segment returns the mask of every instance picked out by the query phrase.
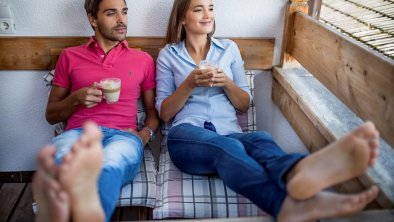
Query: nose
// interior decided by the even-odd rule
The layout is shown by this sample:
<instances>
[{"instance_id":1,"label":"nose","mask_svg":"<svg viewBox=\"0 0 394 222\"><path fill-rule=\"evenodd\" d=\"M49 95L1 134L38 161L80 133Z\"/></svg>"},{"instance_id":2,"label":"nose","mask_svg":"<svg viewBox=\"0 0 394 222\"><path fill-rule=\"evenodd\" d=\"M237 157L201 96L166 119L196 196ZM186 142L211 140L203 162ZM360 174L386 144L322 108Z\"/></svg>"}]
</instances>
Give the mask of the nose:
<instances>
[{"instance_id":1,"label":"nose","mask_svg":"<svg viewBox=\"0 0 394 222\"><path fill-rule=\"evenodd\" d=\"M207 8L205 9L204 10L204 18L214 18L214 12L212 11L208 8Z\"/></svg>"},{"instance_id":2,"label":"nose","mask_svg":"<svg viewBox=\"0 0 394 222\"><path fill-rule=\"evenodd\" d=\"M121 23L126 24L126 23L128 19L127 14L123 14L121 11L120 13L118 13L117 19L117 23Z\"/></svg>"}]
</instances>

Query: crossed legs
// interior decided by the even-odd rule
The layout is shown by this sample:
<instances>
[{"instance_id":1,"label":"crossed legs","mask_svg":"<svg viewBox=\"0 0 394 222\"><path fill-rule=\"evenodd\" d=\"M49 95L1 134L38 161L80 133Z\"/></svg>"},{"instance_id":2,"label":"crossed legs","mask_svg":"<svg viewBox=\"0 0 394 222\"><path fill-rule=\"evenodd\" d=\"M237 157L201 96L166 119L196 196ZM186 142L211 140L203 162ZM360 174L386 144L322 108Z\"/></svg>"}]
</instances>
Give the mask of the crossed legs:
<instances>
[{"instance_id":1,"label":"crossed legs","mask_svg":"<svg viewBox=\"0 0 394 222\"><path fill-rule=\"evenodd\" d=\"M215 170L226 184L227 177L229 181L238 180L231 188L249 198L263 209L277 217L278 221L312 221L317 219L335 217L354 213L362 209L378 195L378 189L374 186L358 194L348 195L331 193L322 191L323 189L360 175L376 161L379 135L373 124L368 122L358 128L342 138L319 151L304 158L293 164L283 180L287 185L282 188L278 182L274 180L278 176L268 176L273 173L262 162L251 157L244 164L239 161L240 154L235 156L231 166L226 166L226 161L220 159L236 146L240 146L237 142L231 143L227 137L218 135L201 129L190 130L194 126L186 125L180 125L173 128L170 132L168 140L168 147L170 155L175 165L183 171L188 173L201 174L211 173ZM264 180L252 176L250 180L238 179L242 175L237 171L254 162L259 163ZM264 202L272 206L276 205L275 202L279 202L280 209L275 212L275 207L267 208L257 202ZM252 164L249 171L244 171L243 174L257 174L256 164ZM271 196L267 183L282 189L274 189L277 194ZM247 147L246 152L253 156L252 151ZM260 201L256 201L257 196L264 199ZM227 158L233 158L230 153ZM254 192L248 192L253 188ZM282 195L285 198L277 198ZM218 158L211 158L217 156ZM260 194L267 193L267 195Z\"/></svg>"}]
</instances>

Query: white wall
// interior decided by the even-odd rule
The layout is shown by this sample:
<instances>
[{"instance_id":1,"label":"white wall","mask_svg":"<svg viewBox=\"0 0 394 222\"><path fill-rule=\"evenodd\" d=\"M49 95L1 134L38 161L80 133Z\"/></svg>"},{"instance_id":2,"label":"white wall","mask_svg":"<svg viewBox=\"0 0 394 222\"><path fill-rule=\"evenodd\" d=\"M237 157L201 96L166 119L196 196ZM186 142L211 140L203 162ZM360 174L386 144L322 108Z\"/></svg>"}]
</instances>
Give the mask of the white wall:
<instances>
[{"instance_id":1,"label":"white wall","mask_svg":"<svg viewBox=\"0 0 394 222\"><path fill-rule=\"evenodd\" d=\"M46 102L46 90L41 77L46 72L14 71L0 71L0 166L0 171L8 171L31 170L35 168L35 155L42 145L50 142L52 135L51 127L45 122L44 113ZM94 34L86 18L82 0L12 0L11 9L16 26L17 33L9 36L88 36ZM274 64L278 63L283 30L283 23L286 0L216 0L217 26L216 36L223 37L276 37ZM164 36L167 23L173 1L169 0L127 0L129 11L129 21L128 36ZM268 120L258 119L260 128L274 131L280 131L278 135L292 135L278 138L296 138L295 140L280 139L279 144L297 147L302 146L294 134L288 127L282 116L277 117L277 109L270 104L258 106L259 116L263 116ZM269 82L272 77L264 74L260 80L264 85L258 93L264 98L271 92Z\"/></svg>"}]
</instances>

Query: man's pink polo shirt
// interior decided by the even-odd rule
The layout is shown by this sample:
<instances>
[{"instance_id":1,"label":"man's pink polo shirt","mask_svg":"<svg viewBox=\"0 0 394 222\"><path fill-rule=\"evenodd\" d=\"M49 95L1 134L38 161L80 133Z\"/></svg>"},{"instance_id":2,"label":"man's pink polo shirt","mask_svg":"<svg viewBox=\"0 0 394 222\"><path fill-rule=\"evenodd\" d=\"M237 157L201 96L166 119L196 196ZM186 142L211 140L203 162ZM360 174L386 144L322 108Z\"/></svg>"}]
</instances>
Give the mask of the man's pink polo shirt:
<instances>
[{"instance_id":1,"label":"man's pink polo shirt","mask_svg":"<svg viewBox=\"0 0 394 222\"><path fill-rule=\"evenodd\" d=\"M121 90L119 100L116 104L107 104L104 99L96 106L92 108L87 108L80 105L68 120L66 130L81 127L86 120L91 120L102 126L117 129L133 128L135 131L137 128L137 101L140 96L141 92L155 88L155 67L154 62L150 55L144 52L128 48L128 44L125 39L115 47L106 55L95 39L92 36L86 45L68 48L63 51L56 65L55 76L52 84L69 90L72 93L84 87L88 87L104 78L114 77L121 79Z\"/></svg>"}]
</instances>

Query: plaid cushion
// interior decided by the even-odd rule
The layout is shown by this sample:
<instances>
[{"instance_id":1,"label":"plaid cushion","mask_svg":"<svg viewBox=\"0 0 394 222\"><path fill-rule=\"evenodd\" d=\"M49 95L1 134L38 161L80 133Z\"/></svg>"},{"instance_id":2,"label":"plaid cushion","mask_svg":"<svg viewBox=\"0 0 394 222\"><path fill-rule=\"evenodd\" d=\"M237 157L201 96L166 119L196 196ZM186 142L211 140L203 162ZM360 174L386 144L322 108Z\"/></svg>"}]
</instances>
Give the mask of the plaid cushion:
<instances>
[{"instance_id":1,"label":"plaid cushion","mask_svg":"<svg viewBox=\"0 0 394 222\"><path fill-rule=\"evenodd\" d=\"M120 207L129 206L144 206L154 208L156 199L156 176L157 172L155 166L155 161L152 154L151 150L145 148L144 153L144 159L141 163L140 168L132 182L122 187L120 196L117 202L117 206L122 206Z\"/></svg>"},{"instance_id":2,"label":"plaid cushion","mask_svg":"<svg viewBox=\"0 0 394 222\"><path fill-rule=\"evenodd\" d=\"M161 146L161 153L159 161L159 171L157 177L157 195L156 206L153 212L153 219L174 218L205 218L228 217L257 216L268 215L247 199L241 195L236 193L226 186L218 176L199 176L187 174L180 171L172 162L167 151L166 138L170 125L165 123L161 129L164 136ZM245 131L256 131L255 110L254 102L252 102L248 112L237 116L242 129ZM253 96L254 88L253 83L254 75L252 71L246 71L249 85Z\"/></svg>"},{"instance_id":3,"label":"plaid cushion","mask_svg":"<svg viewBox=\"0 0 394 222\"><path fill-rule=\"evenodd\" d=\"M122 188L120 197L117 202L117 206L144 206L152 208L155 206L156 194L156 176L157 172L155 166L155 162L152 153L150 149L144 149L144 158L141 163L140 168L135 177L132 183L126 185ZM146 116L144 108L141 97L138 102L137 123L137 127L139 130L142 129L144 122ZM44 80L49 92L52 86L52 82L54 75L54 70L53 70L44 76ZM58 134L64 133L65 123L59 123L55 125L55 132Z\"/></svg>"}]
</instances>

